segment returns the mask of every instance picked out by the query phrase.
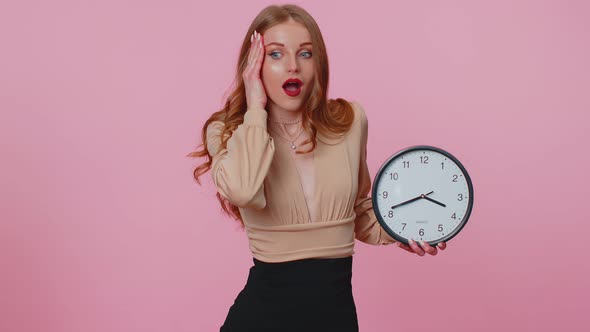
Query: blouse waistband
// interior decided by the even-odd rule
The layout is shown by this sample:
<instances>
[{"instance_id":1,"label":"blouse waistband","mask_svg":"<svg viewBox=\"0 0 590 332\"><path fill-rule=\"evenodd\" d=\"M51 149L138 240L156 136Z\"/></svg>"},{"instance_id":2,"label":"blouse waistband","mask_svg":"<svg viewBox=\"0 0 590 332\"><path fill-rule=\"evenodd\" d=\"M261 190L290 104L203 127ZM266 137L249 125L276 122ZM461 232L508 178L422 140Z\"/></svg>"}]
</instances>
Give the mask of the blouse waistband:
<instances>
[{"instance_id":1,"label":"blouse waistband","mask_svg":"<svg viewBox=\"0 0 590 332\"><path fill-rule=\"evenodd\" d=\"M285 262L313 258L341 258L353 255L354 241L354 222L356 215L341 220L316 222L312 223L270 226L247 223L246 229L253 257L262 262L271 263Z\"/></svg>"}]
</instances>

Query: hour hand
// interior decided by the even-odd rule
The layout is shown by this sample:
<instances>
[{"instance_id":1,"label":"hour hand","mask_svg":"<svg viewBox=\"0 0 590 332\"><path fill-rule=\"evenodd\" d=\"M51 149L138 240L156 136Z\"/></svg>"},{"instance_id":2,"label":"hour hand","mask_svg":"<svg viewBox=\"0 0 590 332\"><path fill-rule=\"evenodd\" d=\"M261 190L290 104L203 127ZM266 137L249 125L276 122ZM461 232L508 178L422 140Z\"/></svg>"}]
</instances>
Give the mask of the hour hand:
<instances>
[{"instance_id":1,"label":"hour hand","mask_svg":"<svg viewBox=\"0 0 590 332\"><path fill-rule=\"evenodd\" d=\"M430 201L443 207L446 207L446 205L442 203L428 197L424 197L425 199Z\"/></svg>"}]
</instances>

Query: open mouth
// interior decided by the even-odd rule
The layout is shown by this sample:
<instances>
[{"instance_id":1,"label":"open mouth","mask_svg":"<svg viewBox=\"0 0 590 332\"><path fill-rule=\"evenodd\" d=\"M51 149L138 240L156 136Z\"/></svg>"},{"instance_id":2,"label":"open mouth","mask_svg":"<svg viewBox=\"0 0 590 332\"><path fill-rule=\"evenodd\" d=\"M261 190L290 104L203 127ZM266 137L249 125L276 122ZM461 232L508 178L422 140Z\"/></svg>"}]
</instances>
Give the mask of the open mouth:
<instances>
[{"instance_id":1,"label":"open mouth","mask_svg":"<svg viewBox=\"0 0 590 332\"><path fill-rule=\"evenodd\" d=\"M301 80L297 79L288 79L283 85L283 89L286 94L290 96L294 97L298 96L301 92L301 88L303 84Z\"/></svg>"}]
</instances>

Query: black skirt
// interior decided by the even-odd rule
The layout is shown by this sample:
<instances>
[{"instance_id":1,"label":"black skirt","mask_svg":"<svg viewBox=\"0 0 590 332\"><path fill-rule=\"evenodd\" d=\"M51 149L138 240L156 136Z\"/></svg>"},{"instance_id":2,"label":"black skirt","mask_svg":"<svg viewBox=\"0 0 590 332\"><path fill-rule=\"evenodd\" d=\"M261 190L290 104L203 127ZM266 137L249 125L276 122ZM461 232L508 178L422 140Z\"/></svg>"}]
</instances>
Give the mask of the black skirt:
<instances>
[{"instance_id":1,"label":"black skirt","mask_svg":"<svg viewBox=\"0 0 590 332\"><path fill-rule=\"evenodd\" d=\"M250 269L247 283L230 308L220 332L255 331L303 331L307 332L322 331L337 331L341 332L358 331L357 315L351 287L352 267L352 256L342 258L315 258L276 263L263 262L253 258L254 264Z\"/></svg>"}]
</instances>

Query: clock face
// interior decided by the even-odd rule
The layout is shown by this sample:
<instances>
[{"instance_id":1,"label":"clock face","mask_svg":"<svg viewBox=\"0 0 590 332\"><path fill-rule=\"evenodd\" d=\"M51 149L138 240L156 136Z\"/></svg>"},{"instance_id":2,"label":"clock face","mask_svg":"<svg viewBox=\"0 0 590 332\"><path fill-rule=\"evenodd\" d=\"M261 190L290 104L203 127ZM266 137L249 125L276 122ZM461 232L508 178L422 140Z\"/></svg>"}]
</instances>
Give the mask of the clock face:
<instances>
[{"instance_id":1,"label":"clock face","mask_svg":"<svg viewBox=\"0 0 590 332\"><path fill-rule=\"evenodd\" d=\"M407 244L409 239L422 240L432 245L450 240L462 229L469 217L473 203L473 187L470 178L462 164L454 157L442 149L430 146L414 146L398 152L385 162L377 174L373 183L372 194L373 208L380 224L394 239Z\"/></svg>"}]
</instances>

